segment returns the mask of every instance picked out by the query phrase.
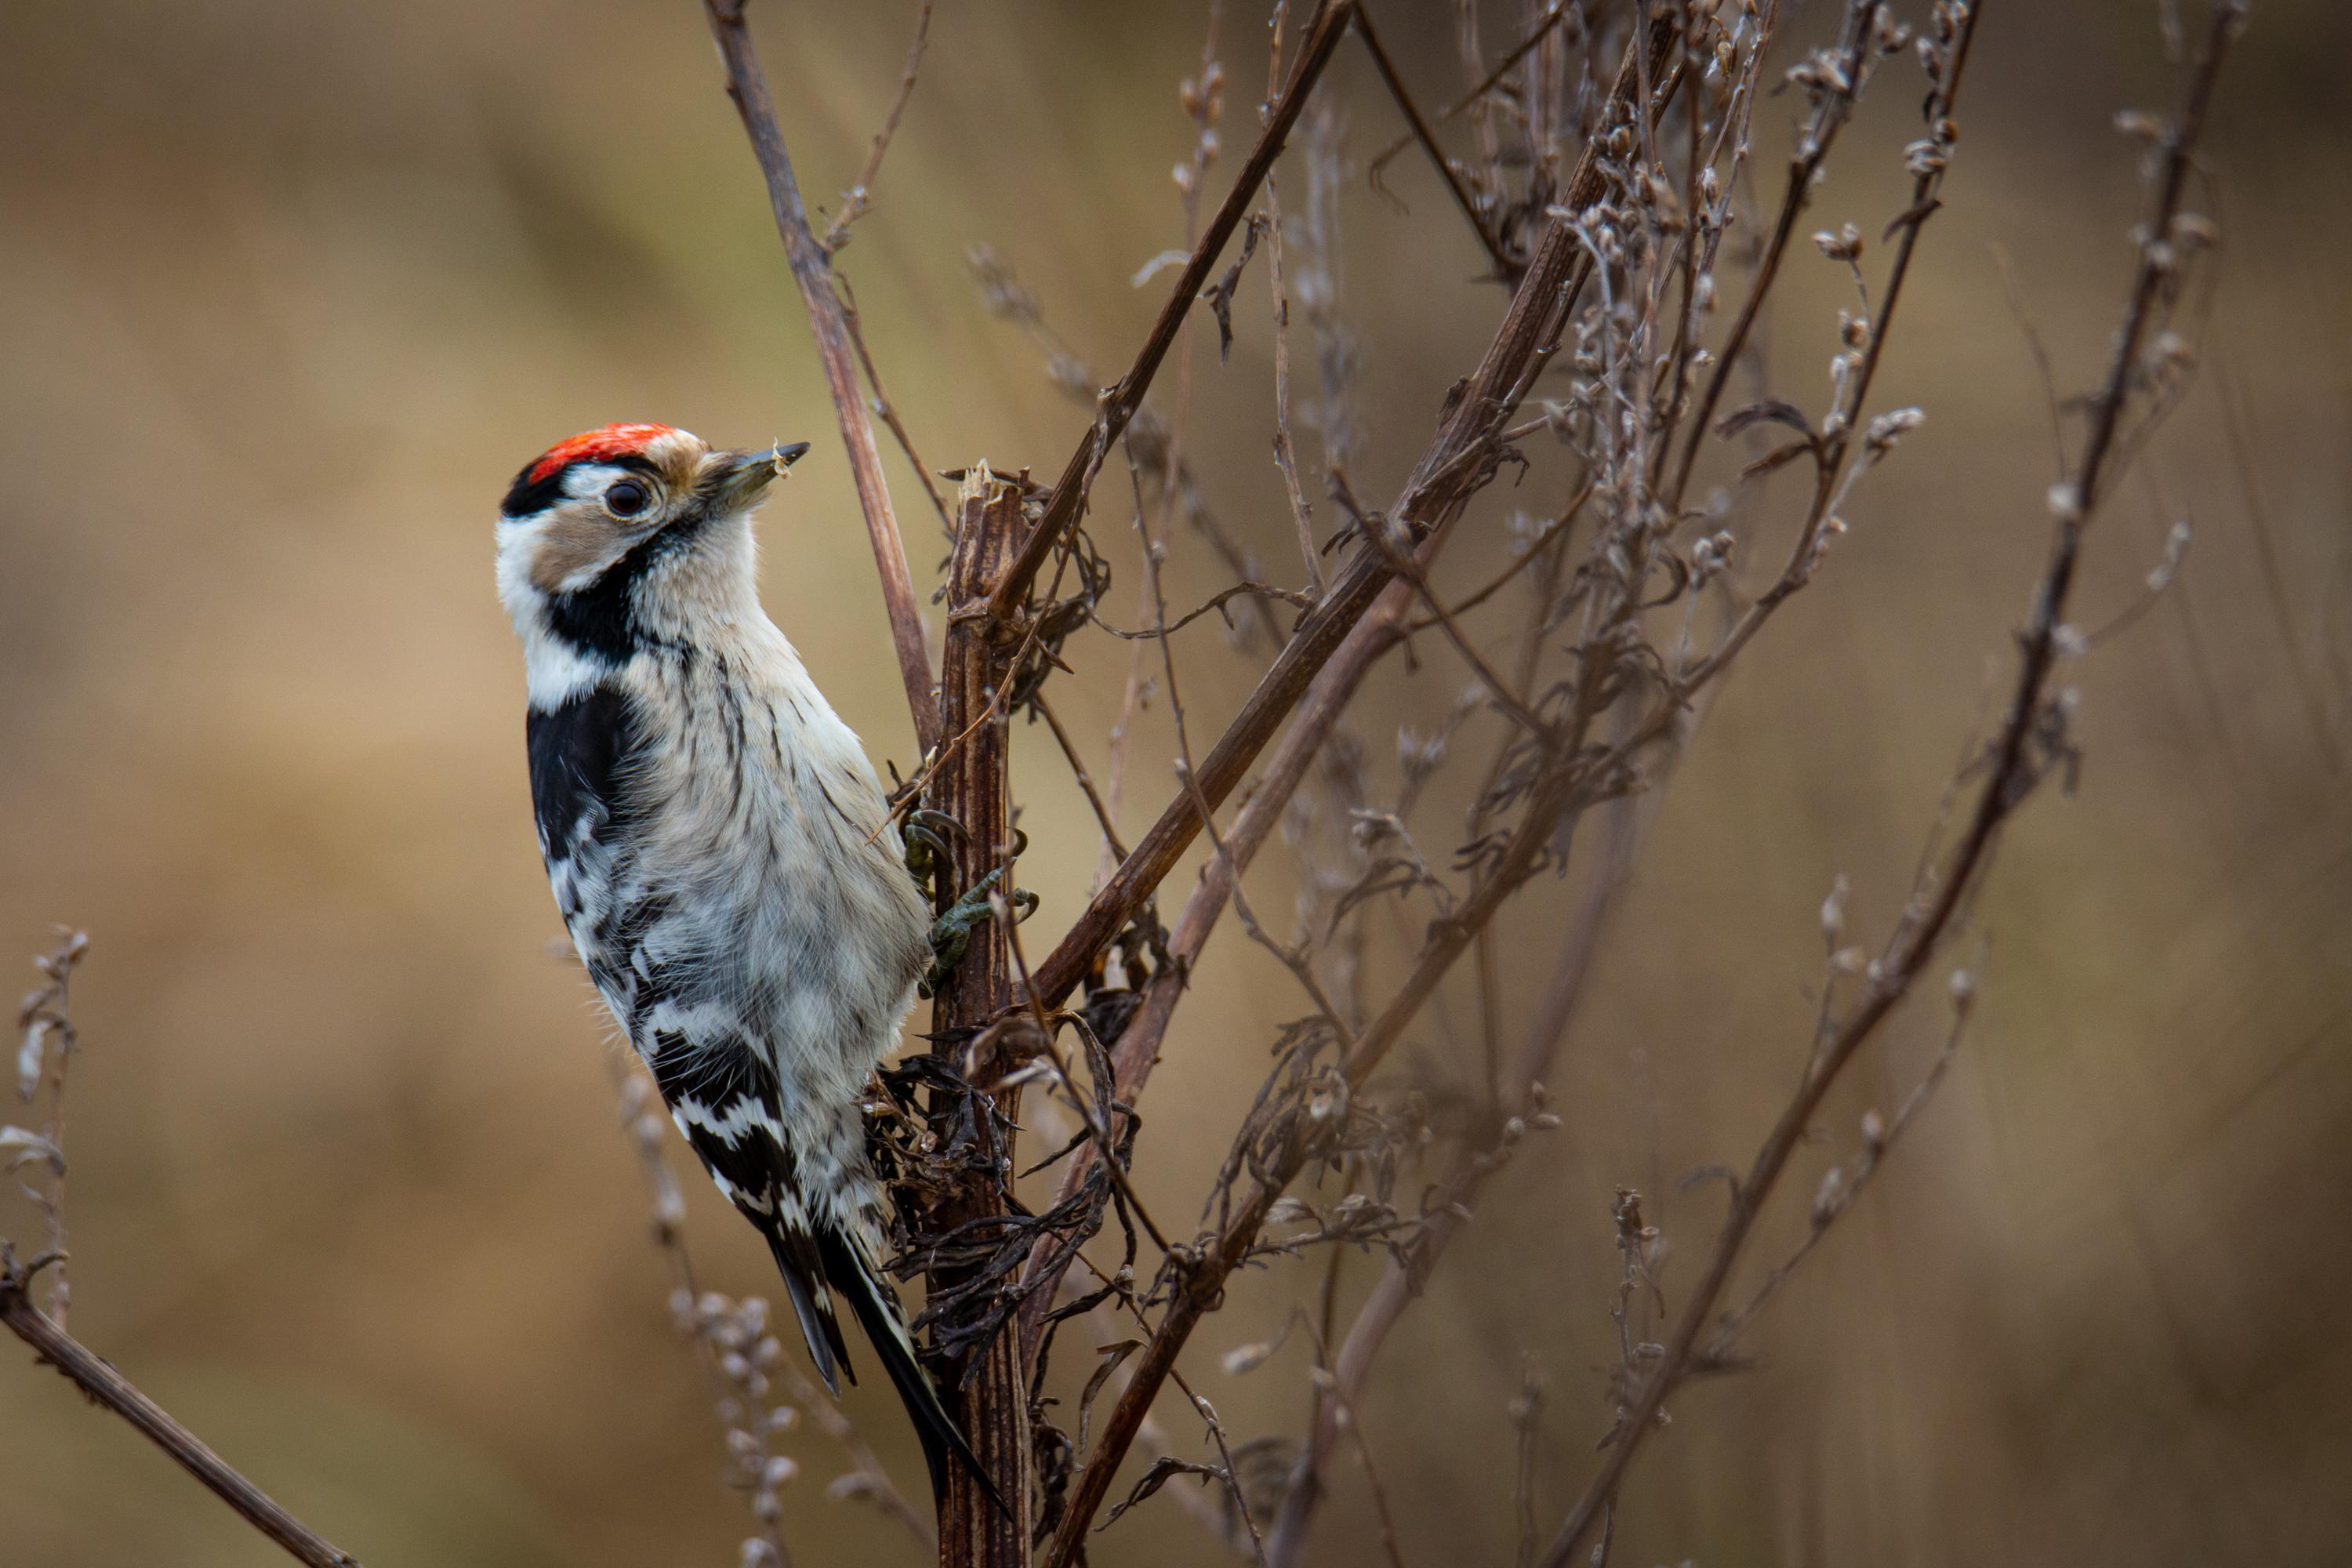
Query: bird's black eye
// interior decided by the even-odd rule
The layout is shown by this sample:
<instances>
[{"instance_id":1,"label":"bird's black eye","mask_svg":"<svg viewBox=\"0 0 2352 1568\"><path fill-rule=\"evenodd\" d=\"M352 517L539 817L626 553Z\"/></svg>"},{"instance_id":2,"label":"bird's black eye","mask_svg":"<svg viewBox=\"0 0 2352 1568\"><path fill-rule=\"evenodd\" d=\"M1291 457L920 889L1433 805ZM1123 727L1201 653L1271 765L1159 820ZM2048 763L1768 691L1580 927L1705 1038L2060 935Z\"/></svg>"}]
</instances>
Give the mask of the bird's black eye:
<instances>
[{"instance_id":1,"label":"bird's black eye","mask_svg":"<svg viewBox=\"0 0 2352 1568\"><path fill-rule=\"evenodd\" d=\"M635 480L624 479L614 484L604 493L606 507L617 517L631 517L643 510L649 502L650 497L646 488Z\"/></svg>"}]
</instances>

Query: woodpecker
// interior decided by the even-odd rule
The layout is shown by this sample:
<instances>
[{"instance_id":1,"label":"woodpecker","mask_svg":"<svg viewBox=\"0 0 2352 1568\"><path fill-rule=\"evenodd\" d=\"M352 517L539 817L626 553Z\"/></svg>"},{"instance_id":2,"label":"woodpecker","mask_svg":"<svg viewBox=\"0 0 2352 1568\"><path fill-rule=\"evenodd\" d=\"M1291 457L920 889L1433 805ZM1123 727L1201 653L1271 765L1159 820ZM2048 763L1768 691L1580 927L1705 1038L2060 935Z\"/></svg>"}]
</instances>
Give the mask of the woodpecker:
<instances>
[{"instance_id":1,"label":"woodpecker","mask_svg":"<svg viewBox=\"0 0 2352 1568\"><path fill-rule=\"evenodd\" d=\"M892 1045L932 955L930 909L908 869L874 767L757 598L751 511L807 445L726 452L666 425L617 424L562 440L519 471L498 523L498 589L523 646L527 680L527 750L539 844L559 910L596 989L652 1075L680 1131L719 1188L768 1241L815 1369L835 1394L850 1368L835 1303L845 1300L913 1418L938 1492L950 1452L982 1475L962 1434L919 1363L897 1297L886 1279L883 1193L867 1158L859 1097Z\"/></svg>"}]
</instances>

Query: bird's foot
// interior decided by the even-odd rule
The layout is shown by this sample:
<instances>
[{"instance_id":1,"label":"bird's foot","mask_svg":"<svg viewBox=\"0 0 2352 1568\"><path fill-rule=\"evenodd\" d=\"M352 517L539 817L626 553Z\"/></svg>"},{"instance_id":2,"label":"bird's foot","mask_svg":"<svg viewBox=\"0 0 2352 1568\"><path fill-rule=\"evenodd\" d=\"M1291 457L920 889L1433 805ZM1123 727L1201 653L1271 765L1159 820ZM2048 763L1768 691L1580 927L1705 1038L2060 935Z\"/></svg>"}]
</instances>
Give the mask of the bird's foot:
<instances>
[{"instance_id":1,"label":"bird's foot","mask_svg":"<svg viewBox=\"0 0 2352 1568\"><path fill-rule=\"evenodd\" d=\"M968 836L956 818L937 810L919 808L908 813L901 826L905 862L919 886L929 895L938 877L947 868L952 858L952 841Z\"/></svg>"},{"instance_id":2,"label":"bird's foot","mask_svg":"<svg viewBox=\"0 0 2352 1568\"><path fill-rule=\"evenodd\" d=\"M1002 869L992 870L935 921L929 935L935 960L917 984L919 994L927 998L934 995L961 964L973 931L992 918L993 899L1004 880ZM1016 923L1038 907L1038 897L1030 890L1014 888L1004 897Z\"/></svg>"}]
</instances>

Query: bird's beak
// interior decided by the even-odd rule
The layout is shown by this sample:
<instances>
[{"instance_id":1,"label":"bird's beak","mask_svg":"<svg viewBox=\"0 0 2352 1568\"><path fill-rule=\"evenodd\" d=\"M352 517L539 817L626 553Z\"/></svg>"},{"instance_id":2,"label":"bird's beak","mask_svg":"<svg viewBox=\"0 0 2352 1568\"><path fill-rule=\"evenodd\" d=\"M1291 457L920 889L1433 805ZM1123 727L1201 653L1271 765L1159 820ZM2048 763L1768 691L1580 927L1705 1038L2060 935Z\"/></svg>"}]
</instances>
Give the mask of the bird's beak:
<instances>
[{"instance_id":1,"label":"bird's beak","mask_svg":"<svg viewBox=\"0 0 2352 1568\"><path fill-rule=\"evenodd\" d=\"M711 494L719 510L732 511L751 505L773 480L782 476L786 468L809 450L808 443L799 442L761 450L720 454Z\"/></svg>"}]
</instances>

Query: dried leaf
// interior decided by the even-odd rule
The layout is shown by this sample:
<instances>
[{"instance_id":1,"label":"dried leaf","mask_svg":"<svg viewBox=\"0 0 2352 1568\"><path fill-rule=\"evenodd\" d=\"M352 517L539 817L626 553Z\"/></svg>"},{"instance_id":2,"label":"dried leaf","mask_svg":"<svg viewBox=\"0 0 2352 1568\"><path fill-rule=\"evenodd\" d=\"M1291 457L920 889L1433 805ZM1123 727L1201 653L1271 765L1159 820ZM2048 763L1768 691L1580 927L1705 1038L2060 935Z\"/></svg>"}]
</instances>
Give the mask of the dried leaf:
<instances>
[{"instance_id":1,"label":"dried leaf","mask_svg":"<svg viewBox=\"0 0 2352 1568\"><path fill-rule=\"evenodd\" d=\"M1082 1454L1085 1449L1091 1406L1103 1386L1124 1360L1142 1346L1144 1341L1129 1338L1098 1347L1097 1353L1104 1359L1089 1379L1081 1395L1075 1449Z\"/></svg>"},{"instance_id":2,"label":"dried leaf","mask_svg":"<svg viewBox=\"0 0 2352 1568\"><path fill-rule=\"evenodd\" d=\"M1128 1510L1150 1497L1170 1479L1179 1475L1197 1475L1207 1479L1224 1479L1224 1473L1216 1467L1188 1462L1168 1455L1153 1462L1125 1500L1110 1509L1096 1530L1105 1530Z\"/></svg>"},{"instance_id":3,"label":"dried leaf","mask_svg":"<svg viewBox=\"0 0 2352 1568\"><path fill-rule=\"evenodd\" d=\"M1244 1344L1226 1352L1221 1361L1222 1369L1228 1375L1244 1375L1265 1363L1276 1350L1276 1342L1262 1341Z\"/></svg>"},{"instance_id":4,"label":"dried leaf","mask_svg":"<svg viewBox=\"0 0 2352 1568\"><path fill-rule=\"evenodd\" d=\"M63 1175L65 1167L61 1151L47 1138L28 1129L10 1125L0 1128L0 1153L8 1153L7 1169L13 1172L30 1163L37 1161L47 1163L56 1173Z\"/></svg>"},{"instance_id":5,"label":"dried leaf","mask_svg":"<svg viewBox=\"0 0 2352 1568\"><path fill-rule=\"evenodd\" d=\"M37 1091L44 1071L46 1038L53 1021L45 1017L35 1017L27 1026L17 1061L17 1077L20 1098L29 1101Z\"/></svg>"},{"instance_id":6,"label":"dried leaf","mask_svg":"<svg viewBox=\"0 0 2352 1568\"><path fill-rule=\"evenodd\" d=\"M1771 472L1800 457L1815 454L1815 447L1811 441L1789 443L1742 467L1739 477L1744 479L1757 477Z\"/></svg>"},{"instance_id":7,"label":"dried leaf","mask_svg":"<svg viewBox=\"0 0 2352 1568\"><path fill-rule=\"evenodd\" d=\"M1130 288L1140 288L1160 271L1170 266L1182 266L1189 258L1189 252L1181 249L1167 249L1152 257L1130 278Z\"/></svg>"},{"instance_id":8,"label":"dried leaf","mask_svg":"<svg viewBox=\"0 0 2352 1568\"><path fill-rule=\"evenodd\" d=\"M1810 440L1814 434L1807 417L1800 409L1783 400L1770 399L1746 405L1724 416L1716 426L1716 435L1727 438L1759 423L1768 421L1783 425L1806 436Z\"/></svg>"}]
</instances>

